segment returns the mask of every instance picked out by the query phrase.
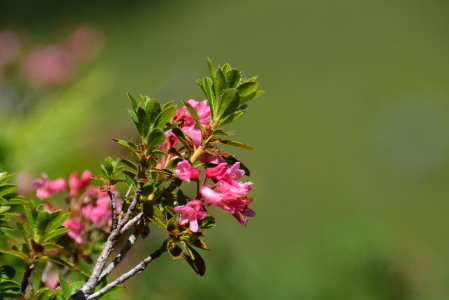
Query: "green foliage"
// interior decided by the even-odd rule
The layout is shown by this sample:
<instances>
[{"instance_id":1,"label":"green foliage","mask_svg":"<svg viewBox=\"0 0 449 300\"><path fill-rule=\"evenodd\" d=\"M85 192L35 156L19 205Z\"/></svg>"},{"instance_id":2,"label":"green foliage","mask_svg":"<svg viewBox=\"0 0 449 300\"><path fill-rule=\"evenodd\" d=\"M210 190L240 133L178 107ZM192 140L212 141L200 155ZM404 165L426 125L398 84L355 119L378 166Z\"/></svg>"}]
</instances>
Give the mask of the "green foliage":
<instances>
[{"instance_id":1,"label":"green foliage","mask_svg":"<svg viewBox=\"0 0 449 300\"><path fill-rule=\"evenodd\" d=\"M236 69L233 69L227 64L222 67L215 68L210 59L207 59L211 78L206 77L201 81L197 81L203 90L208 100L212 115L212 127L219 126L229 123L239 118L242 114L235 115L236 112L244 105L262 95L265 91L257 91L258 85L256 81L257 77L254 77L248 80L243 79L240 72Z\"/></svg>"}]
</instances>

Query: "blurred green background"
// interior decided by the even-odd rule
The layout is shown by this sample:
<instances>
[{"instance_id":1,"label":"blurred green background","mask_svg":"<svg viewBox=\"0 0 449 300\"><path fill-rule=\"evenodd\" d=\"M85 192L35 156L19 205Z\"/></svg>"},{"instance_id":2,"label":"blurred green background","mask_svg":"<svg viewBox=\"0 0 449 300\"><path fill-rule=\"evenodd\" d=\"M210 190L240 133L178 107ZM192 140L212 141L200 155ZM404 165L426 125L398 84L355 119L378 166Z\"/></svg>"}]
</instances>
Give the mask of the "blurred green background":
<instances>
[{"instance_id":1,"label":"blurred green background","mask_svg":"<svg viewBox=\"0 0 449 300\"><path fill-rule=\"evenodd\" d=\"M206 56L219 65L229 62L249 76L259 75L260 87L268 92L249 106L246 115L228 128L235 131L237 140L256 147L256 152L234 151L251 170L253 209L259 214L243 227L226 213L218 212L218 226L205 238L212 251L204 254L208 270L204 277L196 276L185 262L163 257L149 266L148 270L129 281L127 290L118 295L119 299L433 299L449 299L449 202L449 54L449 2L441 1L208 1L70 1L21 1L3 0L0 4L0 27L26 32L36 41L52 43L64 27L71 25L93 25L105 34L106 44L103 54L77 81L38 107L24 119L2 115L0 134L9 166L15 172L26 170L34 176L46 171L52 179L89 168L97 172L104 157L127 155L111 139L137 137L126 109L130 107L125 92L156 97L162 102L172 100L205 99L195 80L207 75ZM154 234L131 253L129 264L121 266L122 271L135 264L159 244L162 237L154 230Z\"/></svg>"}]
</instances>

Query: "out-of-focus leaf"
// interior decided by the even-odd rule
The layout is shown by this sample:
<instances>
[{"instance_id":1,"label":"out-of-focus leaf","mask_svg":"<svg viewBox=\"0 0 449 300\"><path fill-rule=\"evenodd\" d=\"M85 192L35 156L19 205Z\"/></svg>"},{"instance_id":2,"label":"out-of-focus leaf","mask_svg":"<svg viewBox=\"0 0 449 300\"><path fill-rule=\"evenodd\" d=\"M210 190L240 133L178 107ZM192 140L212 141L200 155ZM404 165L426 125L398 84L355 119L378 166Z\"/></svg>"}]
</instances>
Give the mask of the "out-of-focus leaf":
<instances>
[{"instance_id":1,"label":"out-of-focus leaf","mask_svg":"<svg viewBox=\"0 0 449 300\"><path fill-rule=\"evenodd\" d=\"M15 276L15 272L16 273L14 268L8 265L4 265L0 267L0 281L11 279Z\"/></svg>"},{"instance_id":2,"label":"out-of-focus leaf","mask_svg":"<svg viewBox=\"0 0 449 300\"><path fill-rule=\"evenodd\" d=\"M35 228L33 237L36 242L40 243L51 224L51 220L47 211L42 211L44 212L39 212L38 216L37 216Z\"/></svg>"},{"instance_id":3,"label":"out-of-focus leaf","mask_svg":"<svg viewBox=\"0 0 449 300\"><path fill-rule=\"evenodd\" d=\"M112 288L100 297L95 299L101 300L114 299L109 296L111 295L124 289L125 289L125 286L121 285L118 285Z\"/></svg>"},{"instance_id":4,"label":"out-of-focus leaf","mask_svg":"<svg viewBox=\"0 0 449 300\"><path fill-rule=\"evenodd\" d=\"M4 172L0 173L0 184L3 184L7 182L15 176L15 174L12 174L8 175L7 172Z\"/></svg>"},{"instance_id":5,"label":"out-of-focus leaf","mask_svg":"<svg viewBox=\"0 0 449 300\"><path fill-rule=\"evenodd\" d=\"M48 242L53 240L57 240L60 237L69 232L67 227L63 227L63 228L56 229L49 232L44 236L43 241Z\"/></svg>"},{"instance_id":6,"label":"out-of-focus leaf","mask_svg":"<svg viewBox=\"0 0 449 300\"><path fill-rule=\"evenodd\" d=\"M61 275L63 274L58 273L59 282L62 288L63 294L64 299L69 299L71 295L71 291L69 286L67 282L63 276Z\"/></svg>"},{"instance_id":7,"label":"out-of-focus leaf","mask_svg":"<svg viewBox=\"0 0 449 300\"><path fill-rule=\"evenodd\" d=\"M30 259L29 258L27 255L21 252L14 250L10 250L0 249L0 252L3 253L12 255L22 259L23 260L28 263Z\"/></svg>"},{"instance_id":8,"label":"out-of-focus leaf","mask_svg":"<svg viewBox=\"0 0 449 300\"><path fill-rule=\"evenodd\" d=\"M5 195L13 191L17 188L17 185L13 184L2 184L4 185L0 185L0 197Z\"/></svg>"}]
</instances>

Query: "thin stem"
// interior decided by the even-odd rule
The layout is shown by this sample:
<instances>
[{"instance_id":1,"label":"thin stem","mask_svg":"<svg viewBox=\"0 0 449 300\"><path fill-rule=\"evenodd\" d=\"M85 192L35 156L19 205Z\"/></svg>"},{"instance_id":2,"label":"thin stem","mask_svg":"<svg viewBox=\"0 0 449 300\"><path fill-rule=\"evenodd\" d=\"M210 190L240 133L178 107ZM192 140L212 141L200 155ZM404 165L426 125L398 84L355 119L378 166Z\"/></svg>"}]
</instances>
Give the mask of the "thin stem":
<instances>
[{"instance_id":1,"label":"thin stem","mask_svg":"<svg viewBox=\"0 0 449 300\"><path fill-rule=\"evenodd\" d=\"M143 215L143 212L141 212L132 219L127 222L122 228L120 232L120 234L122 234L132 226L140 220Z\"/></svg>"},{"instance_id":2,"label":"thin stem","mask_svg":"<svg viewBox=\"0 0 449 300\"><path fill-rule=\"evenodd\" d=\"M182 184L182 180L177 178L176 177L169 186L161 196L154 201L154 205L157 205L164 201L173 190L174 190Z\"/></svg>"},{"instance_id":3,"label":"thin stem","mask_svg":"<svg viewBox=\"0 0 449 300\"><path fill-rule=\"evenodd\" d=\"M80 289L81 293L77 293L71 297L74 299L81 299L87 295L91 294L94 289L98 284L98 280L104 268L107 261L110 256L117 241L120 236L122 227L127 223L131 214L134 210L137 204L140 197L141 192L141 188L137 188L132 202L129 207L126 213L121 222L118 222L117 226L110 234L100 255L97 260L97 262L93 269L90 277L88 281Z\"/></svg>"},{"instance_id":4,"label":"thin stem","mask_svg":"<svg viewBox=\"0 0 449 300\"><path fill-rule=\"evenodd\" d=\"M111 273L123 260L126 256L128 252L131 248L136 242L138 237L140 234L141 230L141 226L136 226L133 233L132 234L129 238L125 245L117 256L105 269L101 274L99 280L98 279L99 282L103 281L105 277Z\"/></svg>"},{"instance_id":5,"label":"thin stem","mask_svg":"<svg viewBox=\"0 0 449 300\"><path fill-rule=\"evenodd\" d=\"M30 277L34 266L34 264L28 264L27 262L24 275L21 285L21 287L20 292L24 294L25 293L28 286Z\"/></svg>"},{"instance_id":6,"label":"thin stem","mask_svg":"<svg viewBox=\"0 0 449 300\"><path fill-rule=\"evenodd\" d=\"M116 228L118 223L116 205L115 198L115 194L110 191L107 191L108 194L110 198L111 202L112 220L111 231L115 230Z\"/></svg>"},{"instance_id":7,"label":"thin stem","mask_svg":"<svg viewBox=\"0 0 449 300\"><path fill-rule=\"evenodd\" d=\"M124 282L133 276L145 270L147 265L167 251L167 247L166 245L167 241L164 241L163 245L157 250L138 264L132 269L119 277L114 281L110 283L100 290L96 292L85 298L85 299L89 300L97 298L103 295L111 289L116 286Z\"/></svg>"}]
</instances>

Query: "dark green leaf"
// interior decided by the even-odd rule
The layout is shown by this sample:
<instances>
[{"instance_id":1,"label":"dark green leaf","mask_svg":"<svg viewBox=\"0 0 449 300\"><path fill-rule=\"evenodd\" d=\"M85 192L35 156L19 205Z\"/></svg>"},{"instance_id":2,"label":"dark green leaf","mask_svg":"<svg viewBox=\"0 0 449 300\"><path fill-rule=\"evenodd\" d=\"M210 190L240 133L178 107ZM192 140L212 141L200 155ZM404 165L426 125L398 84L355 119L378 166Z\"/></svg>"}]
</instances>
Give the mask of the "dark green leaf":
<instances>
[{"instance_id":1,"label":"dark green leaf","mask_svg":"<svg viewBox=\"0 0 449 300\"><path fill-rule=\"evenodd\" d=\"M239 106L240 97L239 94L236 89L227 89L225 93L223 95L219 104L219 106L216 117L218 119L223 119L227 117L235 112Z\"/></svg>"},{"instance_id":2,"label":"dark green leaf","mask_svg":"<svg viewBox=\"0 0 449 300\"><path fill-rule=\"evenodd\" d=\"M214 130L214 131L212 135L215 136L231 136L231 134L226 132L221 129L218 129Z\"/></svg>"},{"instance_id":3,"label":"dark green leaf","mask_svg":"<svg viewBox=\"0 0 449 300\"><path fill-rule=\"evenodd\" d=\"M213 79L213 81L214 91L217 99L221 99L221 97L222 93L226 90L227 86L226 79L225 75L222 69L218 68L215 79Z\"/></svg>"},{"instance_id":4,"label":"dark green leaf","mask_svg":"<svg viewBox=\"0 0 449 300\"><path fill-rule=\"evenodd\" d=\"M209 69L210 74L212 79L216 76L216 73L215 68L212 62L208 57L207 60L207 61Z\"/></svg>"},{"instance_id":5,"label":"dark green leaf","mask_svg":"<svg viewBox=\"0 0 449 300\"><path fill-rule=\"evenodd\" d=\"M204 219L200 221L200 228L207 229L205 228L210 228L215 226L215 218L212 216L209 215L204 218Z\"/></svg>"},{"instance_id":6,"label":"dark green leaf","mask_svg":"<svg viewBox=\"0 0 449 300\"><path fill-rule=\"evenodd\" d=\"M2 290L12 289L15 290L16 288L17 292L20 288L20 284L14 281L10 280L4 280L0 282L0 298L2 295Z\"/></svg>"},{"instance_id":7,"label":"dark green leaf","mask_svg":"<svg viewBox=\"0 0 449 300\"><path fill-rule=\"evenodd\" d=\"M134 163L127 159L121 158L120 161L122 163L134 171L137 171L138 167Z\"/></svg>"},{"instance_id":8,"label":"dark green leaf","mask_svg":"<svg viewBox=\"0 0 449 300\"><path fill-rule=\"evenodd\" d=\"M63 235L67 233L68 233L68 231L67 227L63 227L63 228L56 229L49 232L45 234L44 238L43 239L44 242L50 242L48 241L56 240Z\"/></svg>"},{"instance_id":9,"label":"dark green leaf","mask_svg":"<svg viewBox=\"0 0 449 300\"><path fill-rule=\"evenodd\" d=\"M153 127L163 129L166 125L176 113L176 106L172 106L165 108L157 117Z\"/></svg>"},{"instance_id":10,"label":"dark green leaf","mask_svg":"<svg viewBox=\"0 0 449 300\"><path fill-rule=\"evenodd\" d=\"M139 132L140 134L140 127L137 115L134 111L130 110L128 110L129 114L130 114L135 125Z\"/></svg>"},{"instance_id":11,"label":"dark green leaf","mask_svg":"<svg viewBox=\"0 0 449 300\"><path fill-rule=\"evenodd\" d=\"M243 98L249 95L255 91L257 90L259 84L257 83L259 82L251 81L246 81L237 87L237 89L242 99Z\"/></svg>"},{"instance_id":12,"label":"dark green leaf","mask_svg":"<svg viewBox=\"0 0 449 300\"><path fill-rule=\"evenodd\" d=\"M7 194L13 191L17 188L17 185L13 184L2 184L4 185L0 185L0 196L6 195Z\"/></svg>"},{"instance_id":13,"label":"dark green leaf","mask_svg":"<svg viewBox=\"0 0 449 300\"><path fill-rule=\"evenodd\" d=\"M252 147L248 145L234 141L228 140L217 140L217 144L218 143L234 147L243 149L248 150L254 151L255 149Z\"/></svg>"},{"instance_id":14,"label":"dark green leaf","mask_svg":"<svg viewBox=\"0 0 449 300\"><path fill-rule=\"evenodd\" d=\"M45 259L50 260L62 266L70 268L79 272L83 275L89 277L81 271L78 267L62 258L50 256L42 256L41 259Z\"/></svg>"},{"instance_id":15,"label":"dark green leaf","mask_svg":"<svg viewBox=\"0 0 449 300\"><path fill-rule=\"evenodd\" d=\"M112 139L115 141L119 144L125 147L134 152L139 149L137 147L134 143L127 141L119 139Z\"/></svg>"},{"instance_id":16,"label":"dark green leaf","mask_svg":"<svg viewBox=\"0 0 449 300\"><path fill-rule=\"evenodd\" d=\"M143 142L149 133L150 125L148 114L146 112L142 107L139 107L137 112L137 116L139 121L140 131L140 135L141 135Z\"/></svg>"},{"instance_id":17,"label":"dark green leaf","mask_svg":"<svg viewBox=\"0 0 449 300\"><path fill-rule=\"evenodd\" d=\"M69 299L71 295L71 291L69 286L67 282L63 276L61 275L63 274L58 273L58 276L60 284L62 288L63 294L64 299Z\"/></svg>"},{"instance_id":18,"label":"dark green leaf","mask_svg":"<svg viewBox=\"0 0 449 300\"><path fill-rule=\"evenodd\" d=\"M173 106L174 100L172 100L166 103L162 106L161 111L165 109L170 106Z\"/></svg>"},{"instance_id":19,"label":"dark green leaf","mask_svg":"<svg viewBox=\"0 0 449 300\"><path fill-rule=\"evenodd\" d=\"M240 105L242 106L251 101L257 98L265 93L265 91L255 91L253 92L242 98L241 97Z\"/></svg>"},{"instance_id":20,"label":"dark green leaf","mask_svg":"<svg viewBox=\"0 0 449 300\"><path fill-rule=\"evenodd\" d=\"M183 243L186 251L183 256L189 264L194 270L198 275L202 276L205 274L206 268L205 263L203 259L197 251L187 244Z\"/></svg>"},{"instance_id":21,"label":"dark green leaf","mask_svg":"<svg viewBox=\"0 0 449 300\"><path fill-rule=\"evenodd\" d=\"M169 242L167 245L167 249L173 259L177 259L182 257L183 253L182 249L179 246L172 242Z\"/></svg>"},{"instance_id":22,"label":"dark green leaf","mask_svg":"<svg viewBox=\"0 0 449 300\"><path fill-rule=\"evenodd\" d=\"M148 115L149 119L150 126L153 126L158 115L160 114L161 110L160 104L158 100L154 98L151 98L147 103L144 108Z\"/></svg>"},{"instance_id":23,"label":"dark green leaf","mask_svg":"<svg viewBox=\"0 0 449 300\"><path fill-rule=\"evenodd\" d=\"M181 189L178 189L177 194L177 205L179 206L188 204L187 203L187 199L183 193Z\"/></svg>"},{"instance_id":24,"label":"dark green leaf","mask_svg":"<svg viewBox=\"0 0 449 300\"><path fill-rule=\"evenodd\" d=\"M164 214L163 214L157 206L153 206L153 216L151 219L152 221L162 228L166 229L166 218Z\"/></svg>"},{"instance_id":25,"label":"dark green leaf","mask_svg":"<svg viewBox=\"0 0 449 300\"><path fill-rule=\"evenodd\" d=\"M156 128L152 130L148 136L148 146L151 150L151 148L155 148L159 146L164 142L166 138L165 134L161 129L157 128Z\"/></svg>"},{"instance_id":26,"label":"dark green leaf","mask_svg":"<svg viewBox=\"0 0 449 300\"><path fill-rule=\"evenodd\" d=\"M40 243L51 224L51 219L50 219L48 211L42 211L44 212L39 212L38 216L37 216L35 228L33 237L36 242Z\"/></svg>"},{"instance_id":27,"label":"dark green leaf","mask_svg":"<svg viewBox=\"0 0 449 300\"><path fill-rule=\"evenodd\" d=\"M137 111L138 107L138 104L136 100L131 93L127 93L127 95L129 99L134 110L135 111Z\"/></svg>"},{"instance_id":28,"label":"dark green leaf","mask_svg":"<svg viewBox=\"0 0 449 300\"><path fill-rule=\"evenodd\" d=\"M242 116L245 112L243 111L237 111L235 112L224 119L220 122L219 121L219 126L223 126L224 125L232 122L236 120Z\"/></svg>"},{"instance_id":29,"label":"dark green leaf","mask_svg":"<svg viewBox=\"0 0 449 300\"><path fill-rule=\"evenodd\" d=\"M231 70L225 72L228 87L231 88L236 88L240 82L241 77L240 72L236 69L231 69Z\"/></svg>"},{"instance_id":30,"label":"dark green leaf","mask_svg":"<svg viewBox=\"0 0 449 300\"><path fill-rule=\"evenodd\" d=\"M15 276L15 269L12 267L8 265L4 265L0 267L0 281L11 279Z\"/></svg>"},{"instance_id":31,"label":"dark green leaf","mask_svg":"<svg viewBox=\"0 0 449 300\"><path fill-rule=\"evenodd\" d=\"M171 219L167 224L166 230L170 235L175 236L181 235L181 233L178 227L177 221L173 219Z\"/></svg>"},{"instance_id":32,"label":"dark green leaf","mask_svg":"<svg viewBox=\"0 0 449 300\"><path fill-rule=\"evenodd\" d=\"M152 185L146 185L142 188L141 195L143 197L147 197L155 192L156 188Z\"/></svg>"}]
</instances>

